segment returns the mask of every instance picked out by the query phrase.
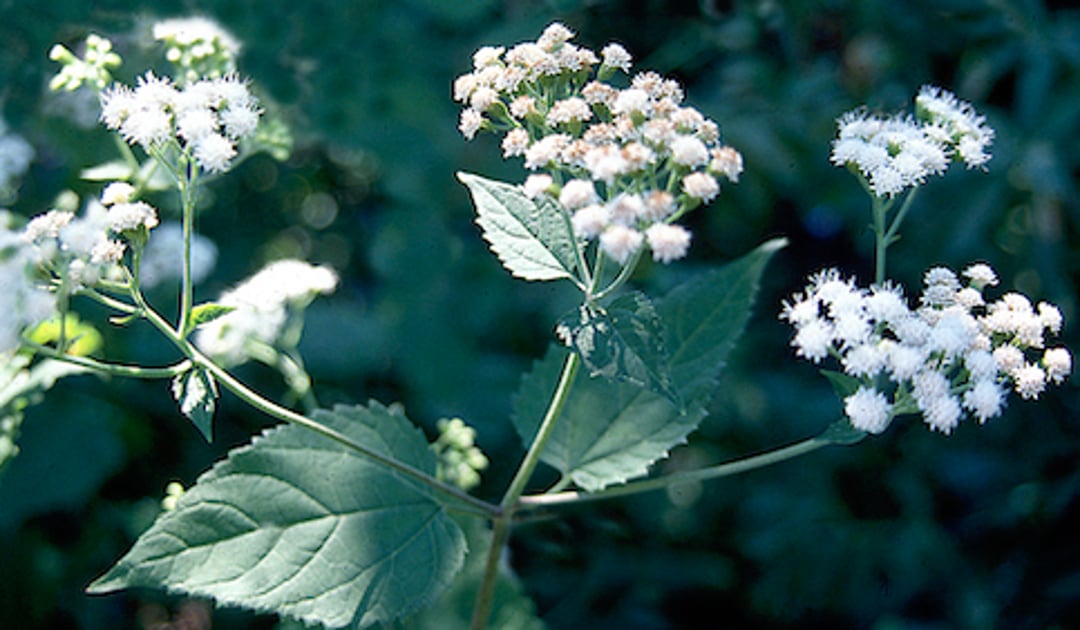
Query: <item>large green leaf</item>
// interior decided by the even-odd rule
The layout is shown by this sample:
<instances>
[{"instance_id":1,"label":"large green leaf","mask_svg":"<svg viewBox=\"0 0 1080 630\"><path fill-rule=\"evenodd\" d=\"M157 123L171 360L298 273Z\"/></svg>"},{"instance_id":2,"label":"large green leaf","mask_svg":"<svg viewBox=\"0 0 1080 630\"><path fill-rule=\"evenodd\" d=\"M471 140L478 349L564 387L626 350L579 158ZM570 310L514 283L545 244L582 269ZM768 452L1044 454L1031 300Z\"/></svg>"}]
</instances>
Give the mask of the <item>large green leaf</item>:
<instances>
[{"instance_id":1,"label":"large green leaf","mask_svg":"<svg viewBox=\"0 0 1080 630\"><path fill-rule=\"evenodd\" d=\"M545 196L537 200L528 198L520 187L459 171L458 178L469 188L477 213L477 222L490 246L505 268L515 276L528 280L550 280L573 277L576 266L573 235L569 223L555 202Z\"/></svg>"},{"instance_id":2,"label":"large green leaf","mask_svg":"<svg viewBox=\"0 0 1080 630\"><path fill-rule=\"evenodd\" d=\"M650 465L686 439L703 418L723 364L745 326L765 264L785 242L776 239L761 246L743 258L692 279L670 291L657 305L664 323L672 384L685 408L680 409L665 397L632 384L578 376L551 437L541 458L583 489L593 491L646 474ZM554 346L526 377L515 399L514 425L527 444L535 435L556 384L567 350Z\"/></svg>"},{"instance_id":3,"label":"large green leaf","mask_svg":"<svg viewBox=\"0 0 1080 630\"><path fill-rule=\"evenodd\" d=\"M209 470L181 497L174 511L163 514L118 563L88 588L90 593L104 593L130 587L160 587L261 611L269 611L330 627L363 626L395 619L428 604L446 587L463 563L466 545L461 531L436 498L415 482L325 437L292 425L271 429ZM342 407L315 413L314 419L377 451L429 473L435 473L435 458L422 435L407 419L374 402L367 407Z\"/></svg>"}]
</instances>

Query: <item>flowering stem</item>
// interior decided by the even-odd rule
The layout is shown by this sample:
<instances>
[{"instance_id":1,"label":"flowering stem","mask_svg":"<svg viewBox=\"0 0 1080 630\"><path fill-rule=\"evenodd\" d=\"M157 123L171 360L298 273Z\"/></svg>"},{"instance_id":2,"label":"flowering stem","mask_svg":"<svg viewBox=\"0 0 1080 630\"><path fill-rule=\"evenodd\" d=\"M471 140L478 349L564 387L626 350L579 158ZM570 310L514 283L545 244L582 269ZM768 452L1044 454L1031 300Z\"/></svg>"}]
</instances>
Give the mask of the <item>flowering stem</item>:
<instances>
[{"instance_id":1,"label":"flowering stem","mask_svg":"<svg viewBox=\"0 0 1080 630\"><path fill-rule=\"evenodd\" d=\"M662 477L624 484L596 492L571 491L546 493L521 497L519 504L520 509L534 509L559 505L607 499L652 491L683 483L702 481L734 475L788 460L836 443L822 436L816 436L797 443L760 454L702 469L671 474Z\"/></svg>"},{"instance_id":2,"label":"flowering stem","mask_svg":"<svg viewBox=\"0 0 1080 630\"><path fill-rule=\"evenodd\" d=\"M188 333L189 322L193 305L193 289L191 263L191 245L193 230L195 203L196 170L191 160L186 160L184 178L179 181L182 205L183 264L180 309L179 319L176 330L181 337L185 337Z\"/></svg>"},{"instance_id":3,"label":"flowering stem","mask_svg":"<svg viewBox=\"0 0 1080 630\"><path fill-rule=\"evenodd\" d=\"M22 344L40 355L54 360L68 363L89 369L99 373L115 376L145 379L157 379L172 378L190 369L192 365L191 361L186 359L172 365L158 368L102 362L92 358L68 354L53 348L24 339Z\"/></svg>"},{"instance_id":4,"label":"flowering stem","mask_svg":"<svg viewBox=\"0 0 1080 630\"><path fill-rule=\"evenodd\" d=\"M528 450L500 504L500 513L493 523L492 539L488 551L483 577L475 605L471 627L475 630L483 630L487 625L491 613L500 558L509 536L514 511L518 504L526 485L539 462L540 456L552 434L569 394L581 362L579 354L572 352L567 357L547 410Z\"/></svg>"}]
</instances>

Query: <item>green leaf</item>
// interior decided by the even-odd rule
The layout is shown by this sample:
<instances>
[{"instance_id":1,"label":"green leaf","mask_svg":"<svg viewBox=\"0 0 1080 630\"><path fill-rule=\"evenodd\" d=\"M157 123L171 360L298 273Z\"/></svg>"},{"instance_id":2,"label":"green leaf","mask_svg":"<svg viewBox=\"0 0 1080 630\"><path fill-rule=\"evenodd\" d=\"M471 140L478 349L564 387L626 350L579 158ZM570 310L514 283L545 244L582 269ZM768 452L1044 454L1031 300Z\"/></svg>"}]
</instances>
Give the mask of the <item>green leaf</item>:
<instances>
[{"instance_id":1,"label":"green leaf","mask_svg":"<svg viewBox=\"0 0 1080 630\"><path fill-rule=\"evenodd\" d=\"M218 394L216 382L212 375L205 369L196 367L175 377L172 383L172 392L175 400L179 403L181 412L191 421L208 442L212 442L213 426L213 417L216 407L216 401Z\"/></svg>"},{"instance_id":2,"label":"green leaf","mask_svg":"<svg viewBox=\"0 0 1080 630\"><path fill-rule=\"evenodd\" d=\"M402 625L402 629L468 630L485 568L486 554L481 552L469 553L463 568L452 584L434 604L406 620ZM497 575L491 616L487 627L492 630L540 630L546 626L536 615L534 603L525 593L517 577L512 571L508 563L502 562ZM484 522L475 518L464 518L460 523L466 537L470 550L486 550L490 546L491 530Z\"/></svg>"},{"instance_id":3,"label":"green leaf","mask_svg":"<svg viewBox=\"0 0 1080 630\"><path fill-rule=\"evenodd\" d=\"M234 311L237 307L213 303L203 303L192 308L189 326L189 332L202 325L209 323Z\"/></svg>"},{"instance_id":4,"label":"green leaf","mask_svg":"<svg viewBox=\"0 0 1080 630\"><path fill-rule=\"evenodd\" d=\"M467 545L460 529L426 488L332 440L300 427L289 425L268 430L249 445L234 450L182 495L175 510L162 515L114 567L88 587L89 593L104 593L131 587L158 587L195 596L211 597L224 604L275 613L334 628L387 622L428 605L449 583L462 566ZM434 475L436 460L422 434L404 417L372 401L367 407L340 407L316 412L312 418L379 452Z\"/></svg>"},{"instance_id":5,"label":"green leaf","mask_svg":"<svg viewBox=\"0 0 1080 630\"><path fill-rule=\"evenodd\" d=\"M483 232L483 236L504 267L513 275L528 280L550 280L575 277L576 263L574 239L569 223L563 213L553 200L543 197L536 201L526 196L520 187L459 171L458 178L469 188L477 213L477 222Z\"/></svg>"},{"instance_id":6,"label":"green leaf","mask_svg":"<svg viewBox=\"0 0 1080 630\"><path fill-rule=\"evenodd\" d=\"M820 372L829 382L838 396L841 400L845 399L855 393L862 384L859 379L848 374L832 370L820 370Z\"/></svg>"},{"instance_id":7,"label":"green leaf","mask_svg":"<svg viewBox=\"0 0 1080 630\"><path fill-rule=\"evenodd\" d=\"M622 381L646 388L666 397L681 408L681 402L672 385L664 339L664 326L651 300L642 293L636 291L619 297L603 310L584 305L574 313L566 316L559 323L564 328L569 345L581 355L584 365L589 369L591 377L601 376L611 381Z\"/></svg>"},{"instance_id":8,"label":"green leaf","mask_svg":"<svg viewBox=\"0 0 1080 630\"><path fill-rule=\"evenodd\" d=\"M868 436L868 433L856 428L851 424L850 420L845 417L832 422L821 435L820 439L827 441L832 444L845 446L849 445L853 445L860 442Z\"/></svg>"},{"instance_id":9,"label":"green leaf","mask_svg":"<svg viewBox=\"0 0 1080 630\"><path fill-rule=\"evenodd\" d=\"M649 466L685 440L705 416L720 370L746 324L764 266L785 241L775 240L762 245L743 258L699 276L673 289L656 306L665 327L665 345L670 353L669 368L673 387L684 404L682 410L655 392L627 383L579 377L573 385L562 413L541 458L589 492L647 474ZM555 386L567 350L554 346L524 379L515 400L513 423L526 444L532 441Z\"/></svg>"}]
</instances>

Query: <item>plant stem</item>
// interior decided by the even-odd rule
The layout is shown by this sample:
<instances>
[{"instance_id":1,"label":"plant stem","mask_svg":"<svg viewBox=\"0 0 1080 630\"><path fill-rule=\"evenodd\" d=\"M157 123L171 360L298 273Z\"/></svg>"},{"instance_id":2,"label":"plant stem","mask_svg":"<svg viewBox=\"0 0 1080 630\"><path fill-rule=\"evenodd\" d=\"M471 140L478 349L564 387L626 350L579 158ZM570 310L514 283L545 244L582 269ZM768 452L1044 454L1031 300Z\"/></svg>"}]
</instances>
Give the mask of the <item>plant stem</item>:
<instances>
[{"instance_id":1,"label":"plant stem","mask_svg":"<svg viewBox=\"0 0 1080 630\"><path fill-rule=\"evenodd\" d=\"M835 443L821 436L816 436L797 443L753 456L743 458L703 469L676 473L657 478L633 482L592 493L577 491L550 493L521 497L519 505L520 509L534 509L551 506L607 499L652 491L683 483L696 482L734 475L777 463L803 455Z\"/></svg>"},{"instance_id":2,"label":"plant stem","mask_svg":"<svg viewBox=\"0 0 1080 630\"><path fill-rule=\"evenodd\" d=\"M580 356L572 351L567 357L547 410L528 450L500 504L501 512L493 522L492 540L488 550L482 582L478 593L471 626L473 630L482 630L486 627L492 611L500 557L509 537L513 515L526 486L539 461L544 448L551 436L567 399L580 365Z\"/></svg>"},{"instance_id":3,"label":"plant stem","mask_svg":"<svg viewBox=\"0 0 1080 630\"><path fill-rule=\"evenodd\" d=\"M171 378L188 370L192 364L190 360L184 360L172 365L158 368L102 362L92 358L66 354L53 348L32 342L24 339L22 342L24 346L32 349L35 353L53 360L60 361L83 367L104 374L115 376L145 379L156 379Z\"/></svg>"},{"instance_id":4,"label":"plant stem","mask_svg":"<svg viewBox=\"0 0 1080 630\"><path fill-rule=\"evenodd\" d=\"M190 160L186 160L185 169L185 177L178 182L181 194L182 210L183 258L180 310L176 331L182 337L187 336L193 301L193 289L191 263L191 243L192 239L195 207L195 199L196 171L193 164Z\"/></svg>"}]
</instances>

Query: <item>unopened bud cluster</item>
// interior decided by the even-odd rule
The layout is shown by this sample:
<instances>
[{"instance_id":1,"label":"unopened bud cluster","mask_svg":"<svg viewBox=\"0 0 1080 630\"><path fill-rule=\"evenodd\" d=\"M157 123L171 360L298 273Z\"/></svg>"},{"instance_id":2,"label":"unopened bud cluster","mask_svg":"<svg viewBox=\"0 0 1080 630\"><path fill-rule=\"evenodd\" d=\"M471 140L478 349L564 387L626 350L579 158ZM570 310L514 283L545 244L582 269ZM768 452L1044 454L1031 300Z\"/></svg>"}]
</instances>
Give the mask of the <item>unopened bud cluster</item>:
<instances>
[{"instance_id":1,"label":"unopened bud cluster","mask_svg":"<svg viewBox=\"0 0 1080 630\"><path fill-rule=\"evenodd\" d=\"M447 419L443 418L436 422L440 435L432 445L437 457L437 478L455 485L466 491L478 486L481 480L479 473L487 468L489 464L488 459L475 444L476 431L459 418Z\"/></svg>"},{"instance_id":2,"label":"unopened bud cluster","mask_svg":"<svg viewBox=\"0 0 1080 630\"><path fill-rule=\"evenodd\" d=\"M49 52L50 59L61 64L61 71L51 79L49 85L51 90L74 91L85 84L96 90L103 90L112 80L111 72L122 64L122 58L112 50L112 41L95 34L90 34L85 41L85 50L81 58L61 44L55 44Z\"/></svg>"},{"instance_id":3,"label":"unopened bud cluster","mask_svg":"<svg viewBox=\"0 0 1080 630\"><path fill-rule=\"evenodd\" d=\"M240 44L233 36L214 21L203 17L190 17L165 20L155 23L152 29L153 38L166 46L165 55L167 60L176 65L181 71L177 79L184 83L190 83L202 78L218 78L226 76L236 71L236 58L240 50Z\"/></svg>"},{"instance_id":4,"label":"unopened bud cluster","mask_svg":"<svg viewBox=\"0 0 1080 630\"><path fill-rule=\"evenodd\" d=\"M1071 373L1072 361L1068 349L1046 345L1047 338L1060 332L1063 323L1059 308L1042 301L1036 307L1022 294L1011 292L988 304L983 297L984 288L997 284L996 274L986 264L975 264L964 270L965 284L953 271L939 266L928 271L918 308L911 309L899 288L890 284L863 289L831 269L814 275L806 289L785 303L781 318L791 323L796 331L792 341L798 355L817 363L830 355L839 361L845 373L861 382L857 390L845 399L845 413L855 428L875 434L884 431L895 416L918 412L931 428L949 434L967 413L982 423L1002 412L1009 388L1025 399L1036 399L1050 383L1059 384Z\"/></svg>"},{"instance_id":5,"label":"unopened bud cluster","mask_svg":"<svg viewBox=\"0 0 1080 630\"><path fill-rule=\"evenodd\" d=\"M861 174L870 190L879 197L890 197L923 183L928 176L942 174L954 158L964 161L969 168L982 167L991 157L987 151L994 137L994 131L970 104L959 100L950 92L931 86L924 86L915 99L916 116L898 115L883 117L869 114L861 109L846 113L838 121L838 137L834 140L831 161L838 166L848 166Z\"/></svg>"},{"instance_id":6,"label":"unopened bud cluster","mask_svg":"<svg viewBox=\"0 0 1080 630\"><path fill-rule=\"evenodd\" d=\"M647 242L655 259L665 263L685 256L690 242L690 231L672 223L685 212L718 196L721 177L736 182L742 170L742 157L735 149L721 144L719 126L694 108L683 105L684 92L677 82L648 71L629 76L628 86L620 88L606 82L618 73L630 74L632 58L622 46L611 43L598 54L570 43L574 33L560 23L552 23L535 42L520 43L512 48L485 47L474 53L474 70L455 79L453 98L465 105L458 127L468 140L481 131L501 132L504 157L523 157L525 167L534 172L523 184L529 196L550 195L568 215L578 238L598 241L605 254L623 265Z\"/></svg>"}]
</instances>

